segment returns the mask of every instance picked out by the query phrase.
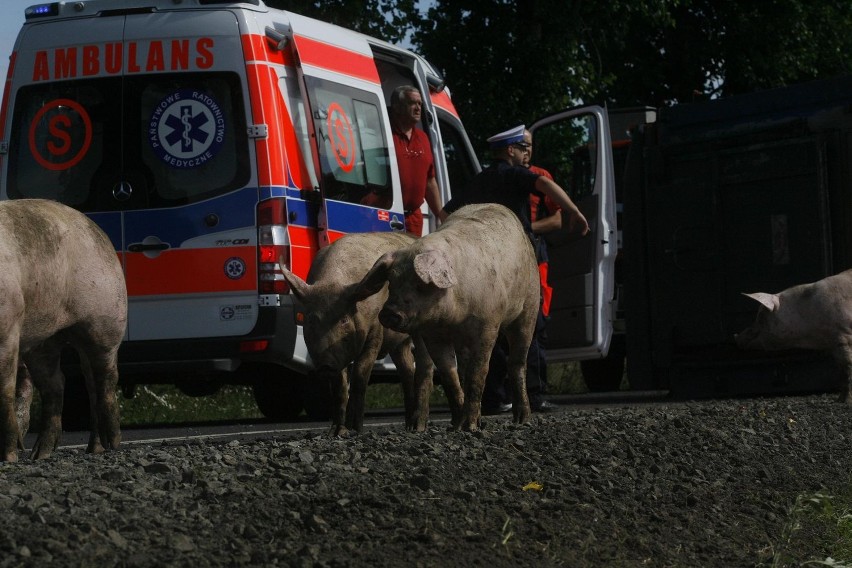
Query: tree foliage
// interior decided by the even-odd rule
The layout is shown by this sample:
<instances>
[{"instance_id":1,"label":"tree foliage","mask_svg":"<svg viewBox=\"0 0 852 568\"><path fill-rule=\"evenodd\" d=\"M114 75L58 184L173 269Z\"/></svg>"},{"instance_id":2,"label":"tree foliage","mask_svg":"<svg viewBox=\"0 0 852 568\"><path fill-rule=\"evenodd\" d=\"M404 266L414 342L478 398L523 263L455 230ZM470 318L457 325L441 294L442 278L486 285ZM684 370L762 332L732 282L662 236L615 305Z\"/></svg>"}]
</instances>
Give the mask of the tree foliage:
<instances>
[{"instance_id":1,"label":"tree foliage","mask_svg":"<svg viewBox=\"0 0 852 568\"><path fill-rule=\"evenodd\" d=\"M716 0L609 0L603 3L580 0L464 0L269 0L267 4L327 21L390 41L410 43L443 73L474 144L481 149L487 136L522 122L529 123L544 113L584 102L598 102L619 107L646 105L657 106L735 94L852 72L852 3L845 0L749 0L722 3Z\"/></svg>"},{"instance_id":2,"label":"tree foliage","mask_svg":"<svg viewBox=\"0 0 852 568\"><path fill-rule=\"evenodd\" d=\"M417 25L416 0L264 0L269 7L286 10L358 31L394 43L403 42Z\"/></svg>"},{"instance_id":3,"label":"tree foliage","mask_svg":"<svg viewBox=\"0 0 852 568\"><path fill-rule=\"evenodd\" d=\"M848 32L852 19L852 3L841 1L775 0L720 2L713 0L611 0L605 3L576 0L468 0L462 6L451 0L436 0L415 29L414 44L444 75L475 145L492 133L522 122L528 123L547 112L582 102L602 102L612 106L663 105L734 94L850 72L852 37Z\"/></svg>"}]
</instances>

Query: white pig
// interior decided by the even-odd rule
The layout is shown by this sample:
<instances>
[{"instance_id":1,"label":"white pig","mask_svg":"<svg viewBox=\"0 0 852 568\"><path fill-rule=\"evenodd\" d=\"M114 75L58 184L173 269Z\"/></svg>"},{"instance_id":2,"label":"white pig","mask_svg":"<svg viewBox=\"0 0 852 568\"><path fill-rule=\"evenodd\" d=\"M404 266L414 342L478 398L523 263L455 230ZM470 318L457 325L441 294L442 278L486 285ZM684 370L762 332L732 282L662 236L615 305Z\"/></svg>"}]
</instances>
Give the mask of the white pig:
<instances>
[{"instance_id":1,"label":"white pig","mask_svg":"<svg viewBox=\"0 0 852 568\"><path fill-rule=\"evenodd\" d=\"M0 290L3 298L0 307L0 460L17 461L16 447L23 448L23 434L29 420L29 405L32 394L30 378L40 393L42 404L42 425L31 455L35 459L48 457L57 446L60 438L64 380L60 367L60 353L65 345L72 345L79 353L92 407L89 453L118 447L120 440L119 412L115 392L118 379L117 354L126 328L127 298L122 268L110 240L93 221L78 211L54 201L32 199L0 202Z\"/></svg>"},{"instance_id":2,"label":"white pig","mask_svg":"<svg viewBox=\"0 0 852 568\"><path fill-rule=\"evenodd\" d=\"M430 355L442 376L453 416L453 428L471 431L479 429L482 393L491 353L499 333L504 333L509 345L508 374L514 395L513 413L515 422L525 423L531 414L525 386L526 360L533 333L540 300L540 281L531 243L516 215L506 207L494 203L463 206L448 217L438 230L414 242L406 248L384 254L363 279L361 294L379 293L389 281L389 295L378 317L385 326L403 332L421 335Z\"/></svg>"},{"instance_id":3,"label":"white pig","mask_svg":"<svg viewBox=\"0 0 852 568\"><path fill-rule=\"evenodd\" d=\"M852 270L848 270L812 283L794 286L776 294L758 292L745 295L761 304L754 323L734 337L739 348L752 349L777 350L795 348L818 350L830 353L846 374L847 379L841 388L839 397L842 402L852 405Z\"/></svg>"},{"instance_id":4,"label":"white pig","mask_svg":"<svg viewBox=\"0 0 852 568\"><path fill-rule=\"evenodd\" d=\"M293 293L305 306L304 336L307 348L317 372L317 380L330 382L332 395L332 435L343 436L350 430L360 431L363 426L364 404L367 387L376 358L389 353L396 366L402 383L406 413L406 428L423 432L426 427L429 397L431 393L433 365L422 342L412 354L412 340L409 335L384 328L379 322L378 314L387 295L386 290L366 299L355 298L354 292L361 280L380 255L404 247L414 241L414 237L404 233L382 232L346 235L320 251L312 264L306 282L285 268L283 273ZM420 377L417 382L421 390L414 392L415 372Z\"/></svg>"}]
</instances>

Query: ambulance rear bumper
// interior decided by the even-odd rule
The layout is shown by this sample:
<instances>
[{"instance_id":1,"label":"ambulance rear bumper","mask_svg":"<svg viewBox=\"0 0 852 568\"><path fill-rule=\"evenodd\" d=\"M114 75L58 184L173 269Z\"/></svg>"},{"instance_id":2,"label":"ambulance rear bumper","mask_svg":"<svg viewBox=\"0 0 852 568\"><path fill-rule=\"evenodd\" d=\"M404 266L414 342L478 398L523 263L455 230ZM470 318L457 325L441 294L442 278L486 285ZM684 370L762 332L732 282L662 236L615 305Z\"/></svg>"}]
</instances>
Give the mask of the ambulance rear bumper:
<instances>
[{"instance_id":1,"label":"ambulance rear bumper","mask_svg":"<svg viewBox=\"0 0 852 568\"><path fill-rule=\"evenodd\" d=\"M188 378L196 374L203 375L237 372L244 363L270 363L289 367L300 366L293 363L297 334L292 304L277 306L259 307L257 324L248 335L237 336L138 341L125 341L119 351L119 371L122 382L158 382L180 377Z\"/></svg>"}]
</instances>

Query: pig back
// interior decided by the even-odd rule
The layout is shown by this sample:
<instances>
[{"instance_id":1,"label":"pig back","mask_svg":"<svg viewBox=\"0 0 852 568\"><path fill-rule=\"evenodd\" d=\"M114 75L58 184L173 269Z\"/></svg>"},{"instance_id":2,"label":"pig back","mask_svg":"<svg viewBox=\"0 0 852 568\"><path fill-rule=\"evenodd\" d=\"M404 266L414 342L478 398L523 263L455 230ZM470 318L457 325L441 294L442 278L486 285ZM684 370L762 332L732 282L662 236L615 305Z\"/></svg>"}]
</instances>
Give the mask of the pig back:
<instances>
[{"instance_id":1,"label":"pig back","mask_svg":"<svg viewBox=\"0 0 852 568\"><path fill-rule=\"evenodd\" d=\"M54 331L82 321L105 323L123 333L126 319L127 299L123 272L114 248L109 239L95 223L78 211L54 201L35 199L0 201L0 256L4 269L0 275L0 285L4 294L15 297L24 304L23 335L33 340L51 335ZM7 326L9 314L0 314Z\"/></svg>"},{"instance_id":2,"label":"pig back","mask_svg":"<svg viewBox=\"0 0 852 568\"><path fill-rule=\"evenodd\" d=\"M528 303L538 306L540 290L537 265L531 241L516 215L503 205L490 203L464 206L453 213L437 231L420 239L416 244L417 250L440 249L450 258L459 284L453 287L456 300L484 315L493 312L517 312Z\"/></svg>"},{"instance_id":3,"label":"pig back","mask_svg":"<svg viewBox=\"0 0 852 568\"><path fill-rule=\"evenodd\" d=\"M403 232L375 232L373 233L354 233L343 236L330 245L320 250L311 266L307 280L309 284L321 282L333 282L341 286L359 282L382 254L408 246L416 239L412 236Z\"/></svg>"}]
</instances>

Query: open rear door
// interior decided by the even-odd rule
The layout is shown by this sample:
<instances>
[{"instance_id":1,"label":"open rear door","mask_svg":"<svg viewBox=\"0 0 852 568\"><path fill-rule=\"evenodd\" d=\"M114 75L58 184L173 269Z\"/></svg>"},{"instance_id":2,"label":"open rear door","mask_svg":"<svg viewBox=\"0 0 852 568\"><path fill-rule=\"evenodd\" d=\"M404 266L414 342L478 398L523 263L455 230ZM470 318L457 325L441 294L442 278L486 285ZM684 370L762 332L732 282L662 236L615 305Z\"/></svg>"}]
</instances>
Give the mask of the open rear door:
<instances>
[{"instance_id":1,"label":"open rear door","mask_svg":"<svg viewBox=\"0 0 852 568\"><path fill-rule=\"evenodd\" d=\"M546 348L550 362L597 358L605 356L608 351L612 332L612 318L614 287L614 266L617 244L613 172L610 137L606 110L598 106L588 106L558 113L538 121L529 128L533 134L532 163L549 171L560 186L566 190L588 220L592 232L583 237L569 232L567 218L563 216L563 228L546 236L550 263L548 280L553 289L550 317L546 330Z\"/></svg>"},{"instance_id":2,"label":"open rear door","mask_svg":"<svg viewBox=\"0 0 852 568\"><path fill-rule=\"evenodd\" d=\"M291 15L293 40L301 86L312 118L309 128L314 145L314 166L317 171L323 202L319 210L320 246L325 246L347 233L398 230L404 230L404 216L395 165L395 154L390 151L392 141L380 79L370 47L364 38L351 34L342 34L333 26Z\"/></svg>"}]
</instances>

